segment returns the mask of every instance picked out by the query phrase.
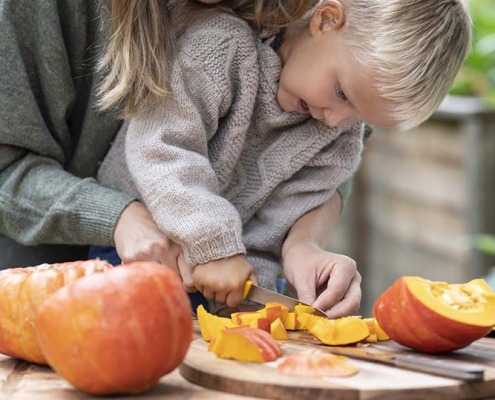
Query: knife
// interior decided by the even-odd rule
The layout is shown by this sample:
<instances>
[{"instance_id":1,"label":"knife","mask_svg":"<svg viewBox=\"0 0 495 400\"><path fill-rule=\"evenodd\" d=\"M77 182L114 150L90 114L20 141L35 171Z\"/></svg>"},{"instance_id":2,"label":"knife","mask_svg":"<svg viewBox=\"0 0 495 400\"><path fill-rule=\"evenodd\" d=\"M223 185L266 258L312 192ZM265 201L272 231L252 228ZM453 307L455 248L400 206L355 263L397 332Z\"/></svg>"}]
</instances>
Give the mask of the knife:
<instances>
[{"instance_id":1,"label":"knife","mask_svg":"<svg viewBox=\"0 0 495 400\"><path fill-rule=\"evenodd\" d=\"M306 306L313 307L315 310L313 315L321 316L327 318L327 315L321 310L309 304L302 302L298 300L267 289L261 287L254 284L251 280L247 280L244 286L243 293L243 298L250 300L263 305L269 302L276 302L281 304L289 308L289 310L294 311L294 307L299 304Z\"/></svg>"},{"instance_id":2,"label":"knife","mask_svg":"<svg viewBox=\"0 0 495 400\"><path fill-rule=\"evenodd\" d=\"M348 356L346 357L385 364L400 368L438 375L449 378L465 380L484 380L484 368L480 366L456 360L434 359L429 357L413 354L392 354L384 352L377 352L363 348L337 347L330 347L324 350L334 354Z\"/></svg>"}]
</instances>

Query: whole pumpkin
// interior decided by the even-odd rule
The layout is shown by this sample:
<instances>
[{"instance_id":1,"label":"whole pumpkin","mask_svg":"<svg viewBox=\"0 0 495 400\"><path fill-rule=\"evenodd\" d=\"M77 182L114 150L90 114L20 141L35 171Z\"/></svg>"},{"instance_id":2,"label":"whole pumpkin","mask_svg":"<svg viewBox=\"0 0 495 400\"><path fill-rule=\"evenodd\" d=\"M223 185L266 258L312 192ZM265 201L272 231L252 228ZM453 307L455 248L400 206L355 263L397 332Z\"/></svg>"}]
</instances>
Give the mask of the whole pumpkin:
<instances>
[{"instance_id":1,"label":"whole pumpkin","mask_svg":"<svg viewBox=\"0 0 495 400\"><path fill-rule=\"evenodd\" d=\"M373 306L373 313L379 324L391 339L402 345L427 353L443 353L462 348L487 334L495 324L495 294L483 279L476 279L464 284L449 284L445 282L434 282L420 277L406 276L398 279L395 283L382 293Z\"/></svg>"},{"instance_id":2,"label":"whole pumpkin","mask_svg":"<svg viewBox=\"0 0 495 400\"><path fill-rule=\"evenodd\" d=\"M136 262L114 268L106 273L89 276L59 290L44 302L39 309L36 321L36 333L41 348L50 366L79 390L95 395L143 392L156 384L161 377L176 368L184 358L192 339L193 326L191 305L177 274L168 268L154 262Z\"/></svg>"},{"instance_id":3,"label":"whole pumpkin","mask_svg":"<svg viewBox=\"0 0 495 400\"><path fill-rule=\"evenodd\" d=\"M104 272L113 266L101 260L87 260L53 264L42 264L37 266L21 268L12 268L0 271L0 353L13 357L40 364L47 364L37 343L34 329L35 325L35 317L37 310L46 298L62 287L82 277L98 272Z\"/></svg>"}]
</instances>

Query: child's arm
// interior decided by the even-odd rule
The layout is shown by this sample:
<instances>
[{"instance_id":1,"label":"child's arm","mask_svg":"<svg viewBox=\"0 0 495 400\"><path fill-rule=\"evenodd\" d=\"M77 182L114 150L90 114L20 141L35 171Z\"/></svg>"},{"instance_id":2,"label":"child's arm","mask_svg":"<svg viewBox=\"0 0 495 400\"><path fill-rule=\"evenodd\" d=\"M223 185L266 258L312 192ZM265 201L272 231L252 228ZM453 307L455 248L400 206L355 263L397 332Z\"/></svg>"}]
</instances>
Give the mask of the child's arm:
<instances>
[{"instance_id":1,"label":"child's arm","mask_svg":"<svg viewBox=\"0 0 495 400\"><path fill-rule=\"evenodd\" d=\"M336 193L325 204L310 211L297 220L290 230L282 248L283 266L284 274L300 300L313 304L317 307L326 311L329 317L335 318L350 315L358 310L361 298L361 290L360 286L361 278L354 261L348 257L323 250L323 245L332 226L340 214L341 204L340 194Z\"/></svg>"},{"instance_id":2,"label":"child's arm","mask_svg":"<svg viewBox=\"0 0 495 400\"><path fill-rule=\"evenodd\" d=\"M215 301L219 303L226 304L230 307L234 307L241 303L244 284L248 279L257 283L256 277L253 268L243 255L239 255L224 259L211 261L204 264L197 265L193 272L194 283L197 289L207 298Z\"/></svg>"},{"instance_id":3,"label":"child's arm","mask_svg":"<svg viewBox=\"0 0 495 400\"><path fill-rule=\"evenodd\" d=\"M246 130L243 124L249 124L249 119L236 121L240 128L219 130L219 122L227 115L238 88L234 83L244 81L234 78L241 73L250 84L242 87L243 95L236 103L236 107L246 107L251 105L250 100L256 95L258 75L254 67L257 61L256 57L243 57L235 52L231 58L230 53L206 56L201 51L205 41L209 43L213 39L201 36L185 42L171 66L171 94L155 109L130 121L125 140L125 149L128 168L138 192L161 230L182 247L187 262L193 265L203 264L213 260L247 253L243 242L241 217L233 204L224 196L223 191L232 176L223 176L221 171L210 158L211 146L217 145L220 136L229 155L221 162L232 163L238 159ZM230 48L241 42L243 51L249 54L256 54L255 44L242 36L227 39ZM246 108L246 116L251 115ZM252 33L246 25L247 32Z\"/></svg>"}]
</instances>

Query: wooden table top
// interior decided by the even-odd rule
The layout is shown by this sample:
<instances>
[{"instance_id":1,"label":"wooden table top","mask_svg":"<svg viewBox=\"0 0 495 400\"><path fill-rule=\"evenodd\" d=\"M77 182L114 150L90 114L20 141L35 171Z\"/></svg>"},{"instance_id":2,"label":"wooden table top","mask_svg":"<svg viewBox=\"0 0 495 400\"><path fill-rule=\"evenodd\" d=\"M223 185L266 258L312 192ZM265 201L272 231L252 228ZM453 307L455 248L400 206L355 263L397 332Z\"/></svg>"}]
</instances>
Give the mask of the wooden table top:
<instances>
[{"instance_id":1,"label":"wooden table top","mask_svg":"<svg viewBox=\"0 0 495 400\"><path fill-rule=\"evenodd\" d=\"M102 399L102 397L91 396L74 389L70 384L48 367L29 363L11 358L0 354L0 400L65 400ZM242 400L256 399L256 397L244 396L209 389L193 384L181 376L177 368L171 373L161 378L158 384L149 391L140 395L118 396L111 396L110 399L154 399L183 400L187 399L200 400L218 400L235 399ZM495 339L480 339L483 345L480 349L495 350ZM199 329L195 320L194 340L200 338ZM495 367L495 362L490 358L489 364ZM495 390L492 384L489 390ZM462 396L459 398L472 398Z\"/></svg>"},{"instance_id":2,"label":"wooden table top","mask_svg":"<svg viewBox=\"0 0 495 400\"><path fill-rule=\"evenodd\" d=\"M68 400L99 399L103 398L85 394L75 389L65 380L48 367L37 365L14 359L0 354L0 400ZM256 398L231 394L208 389L189 382L182 377L177 369L171 373L161 378L158 384L147 392L139 395L117 396L111 396L111 400L122 399L152 399L165 398L169 400L217 400L238 399L247 400ZM200 337L196 324L195 326L194 340Z\"/></svg>"}]
</instances>

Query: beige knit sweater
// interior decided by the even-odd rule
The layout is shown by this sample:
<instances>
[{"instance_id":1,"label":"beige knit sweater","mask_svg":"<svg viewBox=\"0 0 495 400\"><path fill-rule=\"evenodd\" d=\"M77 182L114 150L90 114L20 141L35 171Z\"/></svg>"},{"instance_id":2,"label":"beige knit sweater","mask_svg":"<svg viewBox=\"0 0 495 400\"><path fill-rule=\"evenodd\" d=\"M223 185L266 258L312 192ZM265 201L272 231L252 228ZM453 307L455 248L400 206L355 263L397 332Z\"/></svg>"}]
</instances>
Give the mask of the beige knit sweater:
<instances>
[{"instance_id":1,"label":"beige knit sweater","mask_svg":"<svg viewBox=\"0 0 495 400\"><path fill-rule=\"evenodd\" d=\"M277 81L281 71L281 60L270 45L271 39L253 31L244 21L229 15L221 14L190 27L180 40L180 50L172 65L172 94L157 109L142 117L129 121L120 132L99 172L99 178L104 184L138 196L146 203L158 225L163 231L182 245L187 259L196 264L245 253L254 266L261 285L272 288L280 268L281 247L289 229L299 217L328 200L339 185L349 178L358 166L362 149L363 131L361 122L342 128L330 128L306 115L284 112L276 102Z\"/></svg>"}]
</instances>

